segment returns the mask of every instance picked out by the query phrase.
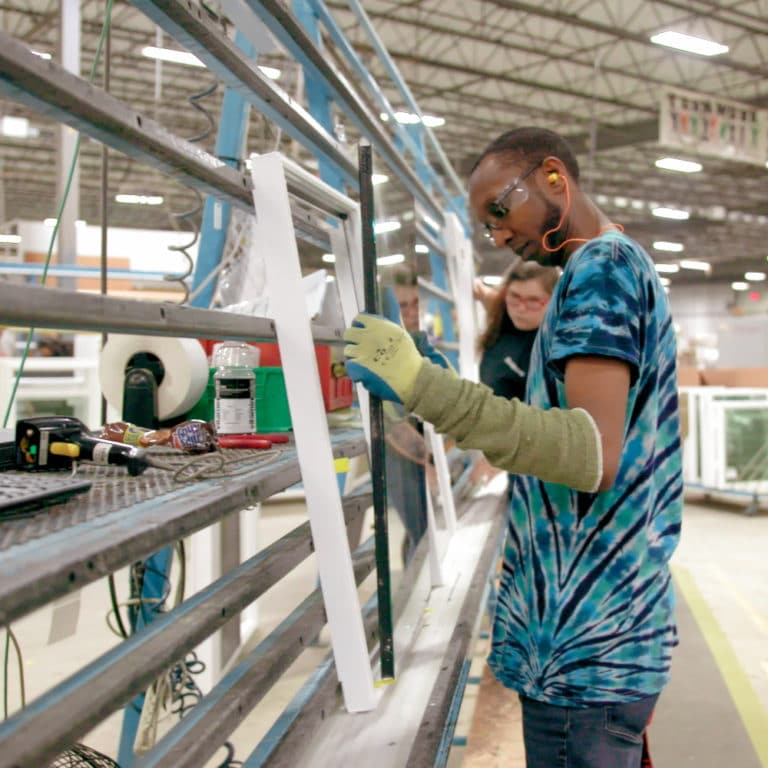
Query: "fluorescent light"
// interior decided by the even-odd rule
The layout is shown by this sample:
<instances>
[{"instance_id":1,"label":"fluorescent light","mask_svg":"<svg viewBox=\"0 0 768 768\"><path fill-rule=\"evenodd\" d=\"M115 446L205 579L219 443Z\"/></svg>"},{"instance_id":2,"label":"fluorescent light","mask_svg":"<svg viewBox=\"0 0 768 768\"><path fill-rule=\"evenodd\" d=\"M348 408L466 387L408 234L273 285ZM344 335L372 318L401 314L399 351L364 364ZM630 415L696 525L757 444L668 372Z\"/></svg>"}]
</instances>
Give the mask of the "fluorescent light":
<instances>
[{"instance_id":1,"label":"fluorescent light","mask_svg":"<svg viewBox=\"0 0 768 768\"><path fill-rule=\"evenodd\" d=\"M39 131L35 128L30 126L28 119L24 117L10 116L3 116L0 120L0 135L11 138L29 138L39 135Z\"/></svg>"},{"instance_id":2,"label":"fluorescent light","mask_svg":"<svg viewBox=\"0 0 768 768\"><path fill-rule=\"evenodd\" d=\"M164 201L163 196L149 195L125 194L118 194L114 196L116 202L125 204L146 205L161 205Z\"/></svg>"},{"instance_id":3,"label":"fluorescent light","mask_svg":"<svg viewBox=\"0 0 768 768\"><path fill-rule=\"evenodd\" d=\"M680 267L678 264L664 263L656 263L655 266L656 271L661 274L673 274L679 272Z\"/></svg>"},{"instance_id":4,"label":"fluorescent light","mask_svg":"<svg viewBox=\"0 0 768 768\"><path fill-rule=\"evenodd\" d=\"M43 222L44 226L49 228L53 228L57 222L57 218L46 218ZM87 222L84 220L75 220L75 226L79 228L87 225Z\"/></svg>"},{"instance_id":5,"label":"fluorescent light","mask_svg":"<svg viewBox=\"0 0 768 768\"><path fill-rule=\"evenodd\" d=\"M766 273L762 272L746 272L744 276L747 281L762 281L766 280Z\"/></svg>"},{"instance_id":6,"label":"fluorescent light","mask_svg":"<svg viewBox=\"0 0 768 768\"><path fill-rule=\"evenodd\" d=\"M266 77L270 79L275 80L279 79L281 75L281 70L277 68L266 66L259 65L259 69Z\"/></svg>"},{"instance_id":7,"label":"fluorescent light","mask_svg":"<svg viewBox=\"0 0 768 768\"><path fill-rule=\"evenodd\" d=\"M416 244L415 248L415 252L417 253L424 254L428 254L429 252L429 248L427 245L419 243L420 244Z\"/></svg>"},{"instance_id":8,"label":"fluorescent light","mask_svg":"<svg viewBox=\"0 0 768 768\"><path fill-rule=\"evenodd\" d=\"M377 265L382 266L390 266L405 262L405 257L403 253L398 253L385 256L377 257Z\"/></svg>"},{"instance_id":9,"label":"fluorescent light","mask_svg":"<svg viewBox=\"0 0 768 768\"><path fill-rule=\"evenodd\" d=\"M421 119L417 114L403 111L398 111L394 113L395 119L398 123L406 125L415 125L423 122L424 125L430 127L442 127L446 122L444 118L426 114L424 114ZM380 118L386 123L389 119L388 113L380 113Z\"/></svg>"},{"instance_id":10,"label":"fluorescent light","mask_svg":"<svg viewBox=\"0 0 768 768\"><path fill-rule=\"evenodd\" d=\"M690 216L689 212L684 210L664 207L657 207L652 210L652 214L657 217L678 220L687 220Z\"/></svg>"},{"instance_id":11,"label":"fluorescent light","mask_svg":"<svg viewBox=\"0 0 768 768\"><path fill-rule=\"evenodd\" d=\"M336 259L335 255L331 253L326 253L321 256L323 263L335 263Z\"/></svg>"},{"instance_id":12,"label":"fluorescent light","mask_svg":"<svg viewBox=\"0 0 768 768\"><path fill-rule=\"evenodd\" d=\"M21 236L17 235L9 234L0 234L0 244L5 245L10 245L19 244L21 241Z\"/></svg>"},{"instance_id":13,"label":"fluorescent light","mask_svg":"<svg viewBox=\"0 0 768 768\"><path fill-rule=\"evenodd\" d=\"M625 208L629 205L629 201L626 197L618 196L614 198L613 202L616 207Z\"/></svg>"},{"instance_id":14,"label":"fluorescent light","mask_svg":"<svg viewBox=\"0 0 768 768\"><path fill-rule=\"evenodd\" d=\"M427 215L423 215L423 221L429 226L436 232L439 232L440 228L439 224L433 219Z\"/></svg>"},{"instance_id":15,"label":"fluorescent light","mask_svg":"<svg viewBox=\"0 0 768 768\"><path fill-rule=\"evenodd\" d=\"M333 275L326 275L326 283L331 283L335 281L335 276Z\"/></svg>"},{"instance_id":16,"label":"fluorescent light","mask_svg":"<svg viewBox=\"0 0 768 768\"><path fill-rule=\"evenodd\" d=\"M383 221L374 223L374 234L380 234L395 231L401 229L401 222L392 220L394 221Z\"/></svg>"},{"instance_id":17,"label":"fluorescent light","mask_svg":"<svg viewBox=\"0 0 768 768\"><path fill-rule=\"evenodd\" d=\"M729 51L729 47L704 38L702 38L671 30L668 30L651 36L650 41L656 44L704 56L713 56L723 54Z\"/></svg>"},{"instance_id":18,"label":"fluorescent light","mask_svg":"<svg viewBox=\"0 0 768 768\"><path fill-rule=\"evenodd\" d=\"M736 291L745 291L749 289L748 283L740 281L736 281L731 283L731 288Z\"/></svg>"},{"instance_id":19,"label":"fluorescent light","mask_svg":"<svg viewBox=\"0 0 768 768\"><path fill-rule=\"evenodd\" d=\"M662 286L667 287L671 285L671 282L670 278L664 277L660 277L659 280Z\"/></svg>"},{"instance_id":20,"label":"fluorescent light","mask_svg":"<svg viewBox=\"0 0 768 768\"><path fill-rule=\"evenodd\" d=\"M503 280L503 277L499 275L486 275L481 278L483 284L491 286L497 286L501 284Z\"/></svg>"},{"instance_id":21,"label":"fluorescent light","mask_svg":"<svg viewBox=\"0 0 768 768\"><path fill-rule=\"evenodd\" d=\"M665 157L654 161L657 168L685 173L692 173L699 172L704 168L700 163L672 157Z\"/></svg>"},{"instance_id":22,"label":"fluorescent light","mask_svg":"<svg viewBox=\"0 0 768 768\"><path fill-rule=\"evenodd\" d=\"M680 263L680 267L684 269L699 271L703 271L707 272L711 271L712 267L711 263L703 261L691 260L681 260Z\"/></svg>"},{"instance_id":23,"label":"fluorescent light","mask_svg":"<svg viewBox=\"0 0 768 768\"><path fill-rule=\"evenodd\" d=\"M147 46L142 49L141 53L146 57L162 61L196 67L204 68L205 64L195 55L187 51L183 51L152 46Z\"/></svg>"},{"instance_id":24,"label":"fluorescent light","mask_svg":"<svg viewBox=\"0 0 768 768\"><path fill-rule=\"evenodd\" d=\"M372 184L375 185L386 183L389 181L389 176L385 174L380 174L374 173L371 178L372 180Z\"/></svg>"},{"instance_id":25,"label":"fluorescent light","mask_svg":"<svg viewBox=\"0 0 768 768\"><path fill-rule=\"evenodd\" d=\"M653 247L655 250L669 252L682 252L684 249L684 244L675 242L665 241L653 241Z\"/></svg>"},{"instance_id":26,"label":"fluorescent light","mask_svg":"<svg viewBox=\"0 0 768 768\"><path fill-rule=\"evenodd\" d=\"M30 52L35 55L45 60L51 60L53 56L49 53L30 49Z\"/></svg>"}]
</instances>

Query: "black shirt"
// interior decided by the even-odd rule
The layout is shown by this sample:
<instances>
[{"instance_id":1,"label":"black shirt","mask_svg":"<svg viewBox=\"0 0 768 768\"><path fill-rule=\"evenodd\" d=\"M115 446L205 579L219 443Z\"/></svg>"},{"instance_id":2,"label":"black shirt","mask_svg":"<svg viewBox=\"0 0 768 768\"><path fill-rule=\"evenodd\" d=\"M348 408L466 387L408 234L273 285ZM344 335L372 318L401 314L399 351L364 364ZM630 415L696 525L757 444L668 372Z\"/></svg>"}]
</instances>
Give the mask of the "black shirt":
<instances>
[{"instance_id":1,"label":"black shirt","mask_svg":"<svg viewBox=\"0 0 768 768\"><path fill-rule=\"evenodd\" d=\"M527 331L518 330L506 316L499 338L490 348L485 350L480 363L480 380L491 388L495 394L509 399L515 397L521 400L525 399L526 382L532 347L538 329Z\"/></svg>"}]
</instances>

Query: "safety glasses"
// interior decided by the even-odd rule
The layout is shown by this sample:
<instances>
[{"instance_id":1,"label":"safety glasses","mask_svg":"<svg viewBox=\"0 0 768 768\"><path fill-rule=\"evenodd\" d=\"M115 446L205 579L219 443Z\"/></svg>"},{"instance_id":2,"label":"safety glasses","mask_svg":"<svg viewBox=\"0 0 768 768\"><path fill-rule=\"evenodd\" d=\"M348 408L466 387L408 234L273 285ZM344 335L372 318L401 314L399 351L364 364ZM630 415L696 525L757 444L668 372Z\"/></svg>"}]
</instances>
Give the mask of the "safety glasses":
<instances>
[{"instance_id":1,"label":"safety glasses","mask_svg":"<svg viewBox=\"0 0 768 768\"><path fill-rule=\"evenodd\" d=\"M522 184L542 163L538 162L528 170L505 187L501 192L487 207L488 212L496 221L483 223L486 230L486 236L490 236L492 232L501 228L501 221L513 210L524 204L528 198L529 193L527 187Z\"/></svg>"}]
</instances>

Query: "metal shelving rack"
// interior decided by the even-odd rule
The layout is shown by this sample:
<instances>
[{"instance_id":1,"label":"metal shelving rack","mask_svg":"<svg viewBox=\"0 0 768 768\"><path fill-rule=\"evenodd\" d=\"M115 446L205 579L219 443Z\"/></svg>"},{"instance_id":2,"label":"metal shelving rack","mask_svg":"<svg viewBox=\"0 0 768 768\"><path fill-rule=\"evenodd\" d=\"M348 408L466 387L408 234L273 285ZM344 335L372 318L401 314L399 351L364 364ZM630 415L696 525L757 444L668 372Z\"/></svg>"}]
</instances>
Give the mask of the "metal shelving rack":
<instances>
[{"instance_id":1,"label":"metal shelving rack","mask_svg":"<svg viewBox=\"0 0 768 768\"><path fill-rule=\"evenodd\" d=\"M0 615L5 624L54 599L295 484L301 476L296 452L290 449L268 468L243 454L244 471L233 478L208 479L178 488L152 468L142 478L100 477L85 504L72 501L56 509L55 531L39 520L14 523L0 542ZM0 725L0 767L44 764L110 713L132 699L175 659L209 636L309 554L313 547L308 524L298 528L155 621ZM17 100L200 191L252 214L254 202L251 179L95 86L32 54L23 44L0 31L0 93ZM241 340L275 340L274 321L173 305L161 305L26 286L0 286L0 320L10 324L66 329ZM321 597L316 592L286 618L270 637L223 678L197 708L142 760L142 766L199 766L227 736L326 621ZM354 189L357 173L340 144L291 98L269 81L201 8L185 0L135 0L135 5L202 60L215 75L300 143L334 165ZM419 740L408 765L444 762L467 667L466 653L504 521L490 500L466 517L474 536L485 536L477 553L464 564L463 601L435 678L424 685L432 692L422 718L414 721ZM430 189L422 156L420 175L349 84L337 76L318 47L281 3L245 0L298 61L324 81L340 105L439 228L445 224L443 210L456 204ZM244 765L292 765L331 707L338 707L338 682L330 657L317 671ZM346 216L342 198L323 191L286 165L286 185L291 199L312 207L291 212L297 236L327 248L331 243L324 215ZM333 456L356 456L367 449L362 430L332 434ZM403 611L426 555L425 540L395 596L395 617ZM357 584L371 571L374 555L369 543L353 555L354 579ZM347 526L367 508L370 496L365 491L342 501ZM376 643L373 604L364 607L365 636L370 649ZM311 333L316 342L339 343L341 329L315 327ZM444 290L426 282L420 287L446 303L451 300ZM442 244L428 232L421 233L432 250L445 253ZM443 726L435 728L435 712Z\"/></svg>"}]
</instances>

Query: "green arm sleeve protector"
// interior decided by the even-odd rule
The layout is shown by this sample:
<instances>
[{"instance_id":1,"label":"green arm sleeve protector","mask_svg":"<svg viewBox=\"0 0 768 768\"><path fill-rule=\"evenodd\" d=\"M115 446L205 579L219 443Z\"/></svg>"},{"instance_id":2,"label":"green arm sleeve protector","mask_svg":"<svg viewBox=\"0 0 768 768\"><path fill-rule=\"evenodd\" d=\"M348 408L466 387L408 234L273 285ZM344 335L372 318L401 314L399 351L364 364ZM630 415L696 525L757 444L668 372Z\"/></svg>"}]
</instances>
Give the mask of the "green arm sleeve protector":
<instances>
[{"instance_id":1,"label":"green arm sleeve protector","mask_svg":"<svg viewBox=\"0 0 768 768\"><path fill-rule=\"evenodd\" d=\"M405 406L433 424L437 431L452 436L462 449L480 449L493 465L513 473L534 476L546 482L562 484L579 491L596 492L602 479L602 444L597 426L588 412L582 409L556 409L546 410L526 405L518 400L495 396L487 386L462 379L424 360Z\"/></svg>"}]
</instances>

